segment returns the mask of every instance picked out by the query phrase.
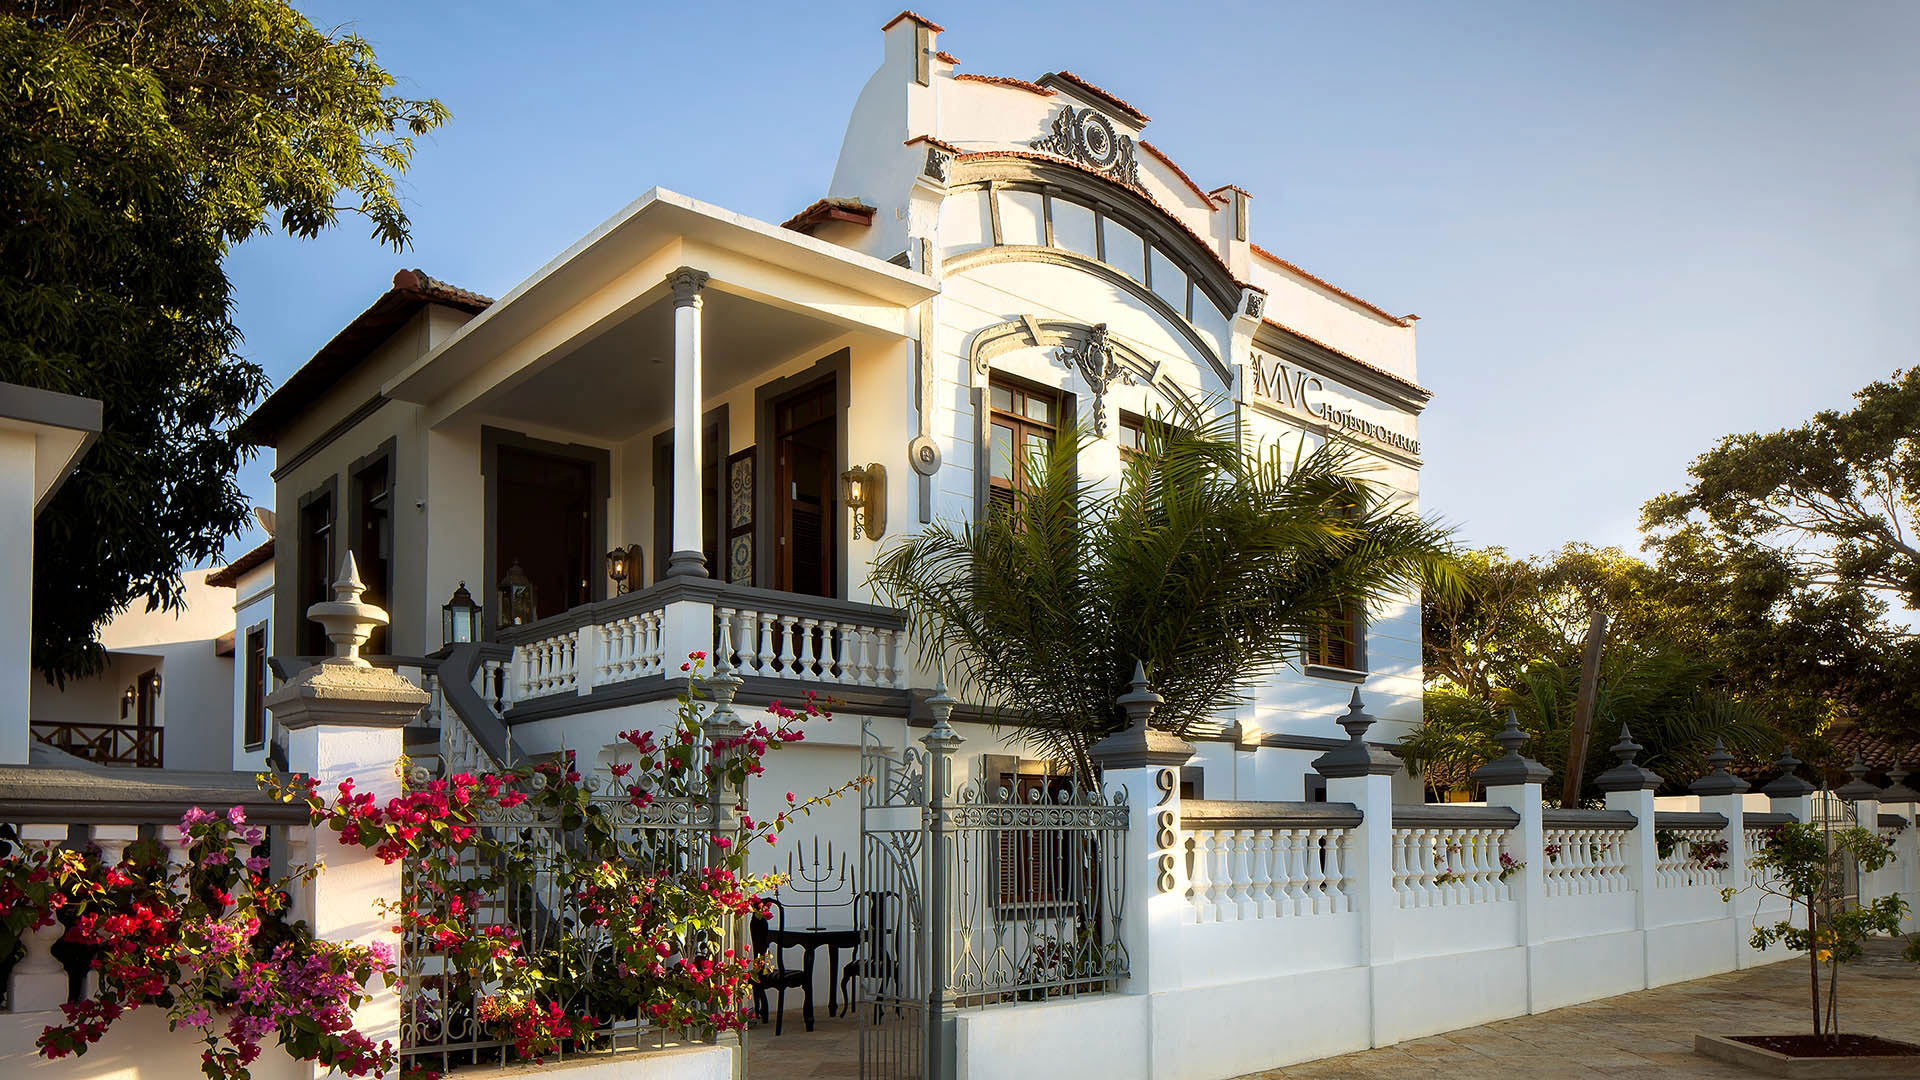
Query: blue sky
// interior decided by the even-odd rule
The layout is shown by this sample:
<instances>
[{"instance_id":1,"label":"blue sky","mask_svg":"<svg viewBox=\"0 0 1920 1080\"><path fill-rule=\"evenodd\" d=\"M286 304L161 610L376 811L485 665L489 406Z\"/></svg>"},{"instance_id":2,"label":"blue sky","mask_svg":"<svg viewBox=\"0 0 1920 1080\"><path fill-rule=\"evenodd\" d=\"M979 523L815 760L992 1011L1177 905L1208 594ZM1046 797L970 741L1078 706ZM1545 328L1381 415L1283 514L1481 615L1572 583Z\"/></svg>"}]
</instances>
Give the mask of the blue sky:
<instances>
[{"instance_id":1,"label":"blue sky","mask_svg":"<svg viewBox=\"0 0 1920 1080\"><path fill-rule=\"evenodd\" d=\"M1686 463L1724 433L1790 426L1913 360L1920 300L1920 3L1073 4L977 2L922 7L965 72L1031 77L1064 67L1100 84L1154 117L1146 135L1206 188L1232 181L1254 193L1256 242L1389 310L1419 313L1419 377L1435 396L1421 423L1423 508L1459 525L1464 540L1533 554L1572 540L1634 545L1640 503L1683 482ZM355 219L318 241L250 240L229 258L245 352L280 382L383 290L403 265L496 297L648 187L658 184L773 222L824 193L854 97L879 60L879 28L898 8L870 5L386 4L349 0L299 5L317 25L358 31L410 95L440 97L454 120L421 144L405 184L414 247L402 254L377 247ZM242 475L256 501L271 497L265 458Z\"/></svg>"}]
</instances>

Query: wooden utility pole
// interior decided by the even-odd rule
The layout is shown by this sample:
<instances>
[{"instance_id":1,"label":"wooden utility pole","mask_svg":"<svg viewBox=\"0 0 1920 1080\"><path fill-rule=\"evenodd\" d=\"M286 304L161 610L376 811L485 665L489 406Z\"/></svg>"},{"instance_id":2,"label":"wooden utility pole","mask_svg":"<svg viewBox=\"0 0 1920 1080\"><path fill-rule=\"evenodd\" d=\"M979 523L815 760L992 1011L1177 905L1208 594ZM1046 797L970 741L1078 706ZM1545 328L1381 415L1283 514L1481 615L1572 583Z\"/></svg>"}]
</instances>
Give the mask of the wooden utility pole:
<instances>
[{"instance_id":1,"label":"wooden utility pole","mask_svg":"<svg viewBox=\"0 0 1920 1080\"><path fill-rule=\"evenodd\" d=\"M1599 611L1591 615L1585 641L1581 678L1576 707L1576 712L1560 802L1563 808L1574 808L1578 806L1596 700L1601 654L1606 625L1606 616Z\"/></svg>"}]
</instances>

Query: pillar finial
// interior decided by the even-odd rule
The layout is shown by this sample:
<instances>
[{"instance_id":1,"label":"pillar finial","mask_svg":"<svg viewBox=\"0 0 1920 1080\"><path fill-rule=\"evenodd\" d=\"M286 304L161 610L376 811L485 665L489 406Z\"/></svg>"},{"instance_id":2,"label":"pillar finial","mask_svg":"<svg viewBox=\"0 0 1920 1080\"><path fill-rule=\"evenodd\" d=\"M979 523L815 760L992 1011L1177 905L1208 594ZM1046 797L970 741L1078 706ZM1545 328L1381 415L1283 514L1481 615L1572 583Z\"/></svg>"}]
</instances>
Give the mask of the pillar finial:
<instances>
[{"instance_id":1,"label":"pillar finial","mask_svg":"<svg viewBox=\"0 0 1920 1080\"><path fill-rule=\"evenodd\" d=\"M1623 722L1619 740L1611 749L1620 764L1596 777L1595 786L1603 792L1657 790L1664 781L1659 775L1636 763L1637 756L1644 747L1633 740L1628 726Z\"/></svg>"},{"instance_id":2,"label":"pillar finial","mask_svg":"<svg viewBox=\"0 0 1920 1080\"><path fill-rule=\"evenodd\" d=\"M1505 726L1501 732L1494 736L1494 741L1504 747L1506 752L1503 757L1484 764L1473 772L1473 779L1488 787L1518 784L1542 784L1551 776L1551 770L1544 765L1523 756L1519 749L1531 738L1518 724L1516 711L1509 707Z\"/></svg>"},{"instance_id":3,"label":"pillar finial","mask_svg":"<svg viewBox=\"0 0 1920 1080\"><path fill-rule=\"evenodd\" d=\"M359 654L374 629L389 624L388 614L378 606L361 602L366 587L360 576L354 555L349 551L343 559L338 576L332 585L334 600L316 603L307 609L307 616L325 627L334 652L323 662L328 664L361 667L371 666Z\"/></svg>"},{"instance_id":4,"label":"pillar finial","mask_svg":"<svg viewBox=\"0 0 1920 1080\"><path fill-rule=\"evenodd\" d=\"M1723 739L1716 737L1712 750L1704 757L1709 766L1709 772L1696 780L1688 787L1692 794L1703 796L1714 796L1745 793L1751 785L1730 773L1730 767L1735 757L1725 748Z\"/></svg>"},{"instance_id":5,"label":"pillar finial","mask_svg":"<svg viewBox=\"0 0 1920 1080\"><path fill-rule=\"evenodd\" d=\"M1786 799L1803 797L1810 794L1815 790L1813 785L1797 775L1797 769L1802 763L1794 754L1791 745L1785 745L1774 763L1780 774L1762 788L1762 793L1772 798Z\"/></svg>"}]
</instances>

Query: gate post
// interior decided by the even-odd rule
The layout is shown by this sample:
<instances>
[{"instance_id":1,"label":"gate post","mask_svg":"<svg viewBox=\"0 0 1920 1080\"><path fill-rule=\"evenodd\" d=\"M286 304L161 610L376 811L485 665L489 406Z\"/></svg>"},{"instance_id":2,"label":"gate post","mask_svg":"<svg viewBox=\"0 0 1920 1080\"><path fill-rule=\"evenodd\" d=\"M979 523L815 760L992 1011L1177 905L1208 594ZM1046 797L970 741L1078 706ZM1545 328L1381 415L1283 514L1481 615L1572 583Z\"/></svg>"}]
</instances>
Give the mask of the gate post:
<instances>
[{"instance_id":1,"label":"gate post","mask_svg":"<svg viewBox=\"0 0 1920 1080\"><path fill-rule=\"evenodd\" d=\"M742 840L739 809L744 804L745 782L737 791L728 783L727 770L746 727L731 707L742 682L725 657L718 657L715 672L707 682L716 704L703 726L712 773L709 779L710 818L706 866L718 866L727 854L737 851ZM732 1074L735 1080L745 1077L747 1044L746 1028L716 1034L716 1045L731 1045ZM737 919L722 932L727 947L736 951L751 950Z\"/></svg>"},{"instance_id":2,"label":"gate post","mask_svg":"<svg viewBox=\"0 0 1920 1080\"><path fill-rule=\"evenodd\" d=\"M955 1003L951 984L950 955L952 928L949 875L955 831L951 817L952 755L964 740L950 726L949 720L956 703L948 694L943 677L934 696L927 701L934 721L930 732L921 740L928 750L927 784L929 797L926 818L929 834L926 850L929 905L927 922L929 967L929 992L924 1045L926 1058L923 1076L930 1080L956 1080L957 1049L953 1015Z\"/></svg>"}]
</instances>

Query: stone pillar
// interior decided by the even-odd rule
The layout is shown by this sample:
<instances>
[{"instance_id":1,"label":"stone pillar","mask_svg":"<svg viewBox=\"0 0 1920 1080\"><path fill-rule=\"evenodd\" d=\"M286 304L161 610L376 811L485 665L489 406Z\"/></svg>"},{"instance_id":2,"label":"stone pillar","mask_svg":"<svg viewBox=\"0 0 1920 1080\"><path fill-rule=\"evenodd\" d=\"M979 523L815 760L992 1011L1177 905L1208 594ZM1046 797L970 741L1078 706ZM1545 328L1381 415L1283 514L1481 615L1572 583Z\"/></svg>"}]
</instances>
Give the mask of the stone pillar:
<instances>
[{"instance_id":1,"label":"stone pillar","mask_svg":"<svg viewBox=\"0 0 1920 1080\"><path fill-rule=\"evenodd\" d=\"M1115 701L1126 717L1126 727L1095 744L1089 752L1111 801L1124 797L1129 810L1124 889L1125 905L1119 933L1128 957L1129 975L1124 991L1131 994L1154 994L1180 989L1183 979L1180 939L1188 878L1181 818L1180 769L1194 756L1193 745L1151 724L1154 711L1164 700L1149 687L1143 664L1138 662L1128 691ZM1179 1058L1181 1047L1153 1045L1149 1019L1150 1075L1163 1075Z\"/></svg>"},{"instance_id":2,"label":"stone pillar","mask_svg":"<svg viewBox=\"0 0 1920 1080\"><path fill-rule=\"evenodd\" d=\"M1763 787L1761 792L1769 798L1771 812L1790 814L1799 823L1810 823L1812 814L1811 797L1815 786L1796 774L1801 763L1790 746L1783 749L1775 764L1781 774Z\"/></svg>"},{"instance_id":3,"label":"stone pillar","mask_svg":"<svg viewBox=\"0 0 1920 1080\"><path fill-rule=\"evenodd\" d=\"M1109 798L1117 800L1123 791L1129 810L1126 905L1120 933L1129 957L1128 993L1149 993L1177 989L1181 984L1179 934L1188 878L1181 825L1179 772L1196 752L1192 744L1152 725L1152 714L1163 700L1148 684L1142 664L1137 663L1130 689L1116 700L1127 719L1127 727L1093 745L1088 754L1099 769Z\"/></svg>"},{"instance_id":4,"label":"stone pillar","mask_svg":"<svg viewBox=\"0 0 1920 1080\"><path fill-rule=\"evenodd\" d=\"M1919 924L1912 905L1920 901L1920 830L1916 829L1915 814L1916 804L1920 802L1920 793L1905 784L1906 777L1912 774L1902 766L1889 770L1890 785L1880 793L1880 804L1884 811L1898 815L1905 823L1895 840L1895 859L1890 869L1890 876L1898 885L1899 892L1909 902L1910 908L1903 917L1903 928L1910 934Z\"/></svg>"},{"instance_id":5,"label":"stone pillar","mask_svg":"<svg viewBox=\"0 0 1920 1080\"><path fill-rule=\"evenodd\" d=\"M1526 865L1506 884L1517 906L1519 944L1527 948L1528 1006L1531 1013L1560 1005L1537 1000L1534 988L1546 984L1549 974L1535 966L1545 962L1536 947L1544 938L1545 875L1546 871L1542 786L1551 773L1549 768L1520 754L1520 748L1530 737L1518 726L1516 713L1510 709L1505 729L1494 739L1507 750L1505 755L1478 768L1472 777L1485 787L1487 805L1505 807L1516 812L1520 819L1506 841L1506 854Z\"/></svg>"},{"instance_id":6,"label":"stone pillar","mask_svg":"<svg viewBox=\"0 0 1920 1080\"><path fill-rule=\"evenodd\" d=\"M948 695L943 678L928 702L934 723L922 741L927 748L928 824L927 854L929 995L923 1075L929 1080L955 1080L958 1074L956 1017L957 999L953 984L951 950L957 932L951 875L955 869L953 755L964 741L948 722L956 702Z\"/></svg>"},{"instance_id":7,"label":"stone pillar","mask_svg":"<svg viewBox=\"0 0 1920 1080\"><path fill-rule=\"evenodd\" d=\"M1393 961L1392 930L1389 921L1397 907L1392 889L1392 777L1403 768L1399 758L1387 750L1367 744L1364 736L1375 720L1364 711L1358 688L1354 689L1348 712L1337 722L1348 732L1349 742L1314 759L1313 768L1327 780L1327 801L1351 803L1363 813L1361 827L1350 831L1352 848L1344 862L1360 922L1363 960L1369 967L1369 1045L1382 1045L1383 987L1376 969Z\"/></svg>"},{"instance_id":8,"label":"stone pillar","mask_svg":"<svg viewBox=\"0 0 1920 1080\"><path fill-rule=\"evenodd\" d=\"M289 771L317 779L321 795L331 798L341 780L351 778L357 791L372 793L381 803L402 792L398 761L403 752L403 729L427 704L430 696L394 671L372 667L358 655L373 628L388 623L385 611L360 601L364 588L350 552L333 587L335 599L314 604L307 614L326 627L334 655L303 670L268 697L264 703L278 727L286 732ZM398 959L399 939L383 906L402 898L402 864L386 864L362 847L344 845L331 828L294 827L288 830L293 857L302 863L318 862L325 869L309 882L294 885L293 914L307 921L317 938L386 945ZM356 1027L375 1042L399 1040L400 1004L398 991L375 982L372 999L355 1014Z\"/></svg>"},{"instance_id":9,"label":"stone pillar","mask_svg":"<svg viewBox=\"0 0 1920 1080\"><path fill-rule=\"evenodd\" d=\"M1746 887L1750 879L1744 820L1744 795L1750 786L1747 782L1730 774L1729 767L1734 759L1724 746L1719 738L1706 758L1711 770L1688 786L1691 793L1699 797L1699 809L1703 812L1720 813L1727 821L1722 837L1727 844L1725 886L1738 891ZM1752 961L1747 944L1749 925L1736 917L1732 921L1735 968L1745 968ZM1740 910L1736 904L1729 909L1729 916L1737 916Z\"/></svg>"},{"instance_id":10,"label":"stone pillar","mask_svg":"<svg viewBox=\"0 0 1920 1080\"><path fill-rule=\"evenodd\" d=\"M710 758L719 767L709 782L709 802L712 813L708 865L718 865L729 852L737 852L742 841L742 809L746 804L746 782L736 788L727 781L725 766L738 754L737 743L748 727L733 710L733 701L743 682L724 658L718 658L709 685L715 704L704 725ZM741 1080L745 1074L747 1031L742 1030L717 1033L714 1043L731 1048L732 1077ZM752 949L746 922L740 920L726 930L727 945L739 954ZM750 1003L750 999L737 1003L743 1014ZM829 978L837 978L839 973L829 972Z\"/></svg>"},{"instance_id":11,"label":"stone pillar","mask_svg":"<svg viewBox=\"0 0 1920 1080\"><path fill-rule=\"evenodd\" d=\"M1619 741L1611 749L1618 760L1617 766L1597 778L1596 785L1605 795L1606 809L1625 810L1635 815L1636 823L1626 839L1627 874L1635 896L1636 925L1642 938L1642 984L1646 985L1649 968L1648 933L1658 857L1654 793L1664 780L1634 761L1643 747L1634 742L1627 727L1623 724Z\"/></svg>"},{"instance_id":12,"label":"stone pillar","mask_svg":"<svg viewBox=\"0 0 1920 1080\"><path fill-rule=\"evenodd\" d=\"M703 390L702 361L701 293L710 275L690 267L681 267L666 276L674 295L674 401L672 549L668 564L668 575L704 577L708 574L703 544L702 513L702 412Z\"/></svg>"},{"instance_id":13,"label":"stone pillar","mask_svg":"<svg viewBox=\"0 0 1920 1080\"><path fill-rule=\"evenodd\" d=\"M1834 794L1848 804L1853 813L1855 824L1877 836L1879 831L1879 802L1880 788L1865 779L1870 769L1858 753L1846 770L1850 777L1849 782L1836 789ZM1858 901L1864 906L1888 891L1882 882L1884 867L1879 871L1867 872L1856 869Z\"/></svg>"}]
</instances>

